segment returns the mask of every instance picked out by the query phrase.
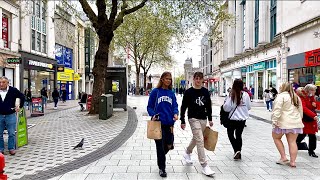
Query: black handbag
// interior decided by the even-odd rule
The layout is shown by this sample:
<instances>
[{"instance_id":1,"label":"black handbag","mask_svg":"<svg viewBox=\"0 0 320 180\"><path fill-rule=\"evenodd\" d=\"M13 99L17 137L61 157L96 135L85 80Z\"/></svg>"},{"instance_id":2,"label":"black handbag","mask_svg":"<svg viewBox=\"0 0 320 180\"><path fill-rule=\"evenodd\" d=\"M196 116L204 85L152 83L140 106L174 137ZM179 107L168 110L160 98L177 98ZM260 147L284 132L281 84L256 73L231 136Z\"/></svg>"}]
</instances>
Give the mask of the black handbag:
<instances>
[{"instance_id":1,"label":"black handbag","mask_svg":"<svg viewBox=\"0 0 320 180\"><path fill-rule=\"evenodd\" d=\"M220 121L221 125L222 125L226 128L228 128L231 123L230 121L231 121L230 119L234 113L238 106L238 104L236 107L233 112L232 112L230 116L229 117L229 112L227 112L223 109L223 105L222 104L220 111Z\"/></svg>"},{"instance_id":2,"label":"black handbag","mask_svg":"<svg viewBox=\"0 0 320 180\"><path fill-rule=\"evenodd\" d=\"M314 121L314 118L309 117L307 114L303 113L303 121L307 122L311 122Z\"/></svg>"}]
</instances>

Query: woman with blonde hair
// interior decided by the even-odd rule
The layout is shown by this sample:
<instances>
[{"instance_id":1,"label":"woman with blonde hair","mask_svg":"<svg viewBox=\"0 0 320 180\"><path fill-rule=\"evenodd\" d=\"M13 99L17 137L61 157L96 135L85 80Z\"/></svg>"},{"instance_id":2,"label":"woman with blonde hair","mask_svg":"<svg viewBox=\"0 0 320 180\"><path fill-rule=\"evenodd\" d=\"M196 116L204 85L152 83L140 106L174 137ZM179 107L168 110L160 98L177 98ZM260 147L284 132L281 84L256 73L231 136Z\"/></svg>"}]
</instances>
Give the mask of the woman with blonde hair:
<instances>
[{"instance_id":1,"label":"woman with blonde hair","mask_svg":"<svg viewBox=\"0 0 320 180\"><path fill-rule=\"evenodd\" d=\"M166 155L168 151L173 149L174 140L173 127L176 120L178 120L178 106L175 94L172 90L172 77L170 72L164 72L161 76L158 84L156 88L151 92L148 103L147 110L149 115L152 116L152 120L161 120L162 139L156 140L155 141L157 153L157 161L159 169L159 175L162 177L167 177L166 168Z\"/></svg>"},{"instance_id":2,"label":"woman with blonde hair","mask_svg":"<svg viewBox=\"0 0 320 180\"><path fill-rule=\"evenodd\" d=\"M280 94L278 94L274 102L274 106L271 119L272 119L272 127L273 125L272 135L274 142L280 154L280 159L275 163L282 165L289 163L289 161L286 156L284 147L283 143L281 139L284 134L286 136L289 148L290 160L290 167L297 167L295 162L297 155L297 150L298 152L296 141L298 134L302 134L303 130L302 129L304 126L302 122L303 113L302 108L302 103L299 97L294 91L291 84L288 82L286 82L281 85L280 90Z\"/></svg>"},{"instance_id":3,"label":"woman with blonde hair","mask_svg":"<svg viewBox=\"0 0 320 180\"><path fill-rule=\"evenodd\" d=\"M303 110L303 125L304 123L303 133L298 136L296 141L299 146L301 142L308 134L309 139L309 143L308 152L309 156L313 157L318 158L314 151L316 149L317 141L316 135L315 135L318 131L318 127L317 123L318 119L317 114L315 110L316 109L315 96L314 98L317 87L315 85L311 84L307 84L301 91L301 93L300 97L302 102Z\"/></svg>"}]
</instances>

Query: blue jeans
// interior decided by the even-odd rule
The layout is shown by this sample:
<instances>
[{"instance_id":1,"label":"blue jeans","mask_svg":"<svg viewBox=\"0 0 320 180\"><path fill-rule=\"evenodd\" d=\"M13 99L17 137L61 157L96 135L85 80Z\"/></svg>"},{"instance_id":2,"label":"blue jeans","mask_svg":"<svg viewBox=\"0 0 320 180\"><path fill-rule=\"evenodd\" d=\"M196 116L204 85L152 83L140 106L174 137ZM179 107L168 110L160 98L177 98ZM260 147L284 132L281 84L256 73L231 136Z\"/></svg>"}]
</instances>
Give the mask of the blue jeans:
<instances>
[{"instance_id":1,"label":"blue jeans","mask_svg":"<svg viewBox=\"0 0 320 180\"><path fill-rule=\"evenodd\" d=\"M267 109L268 110L272 110L272 106L273 104L272 100L268 100L270 101L266 101Z\"/></svg>"},{"instance_id":2,"label":"blue jeans","mask_svg":"<svg viewBox=\"0 0 320 180\"><path fill-rule=\"evenodd\" d=\"M0 115L0 134L1 132L0 141L0 151L4 151L4 145L3 132L6 126L8 133L9 137L8 138L8 150L14 150L15 148L15 139L16 121L16 115L14 112L13 114L7 115Z\"/></svg>"}]
</instances>

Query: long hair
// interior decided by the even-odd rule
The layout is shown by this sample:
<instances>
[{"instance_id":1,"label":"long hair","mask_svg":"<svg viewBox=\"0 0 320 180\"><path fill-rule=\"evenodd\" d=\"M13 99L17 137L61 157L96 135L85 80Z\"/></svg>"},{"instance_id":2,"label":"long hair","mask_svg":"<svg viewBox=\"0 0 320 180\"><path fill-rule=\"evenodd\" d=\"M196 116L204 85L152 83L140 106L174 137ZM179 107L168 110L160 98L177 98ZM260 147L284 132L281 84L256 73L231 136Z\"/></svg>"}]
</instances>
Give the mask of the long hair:
<instances>
[{"instance_id":1,"label":"long hair","mask_svg":"<svg viewBox=\"0 0 320 180\"><path fill-rule=\"evenodd\" d=\"M170 76L172 77L171 73L167 71L165 72L163 72L157 85L157 88L159 88L163 86L163 81L165 77L169 75ZM168 88L170 90L172 90L172 79L171 82Z\"/></svg>"},{"instance_id":2,"label":"long hair","mask_svg":"<svg viewBox=\"0 0 320 180\"><path fill-rule=\"evenodd\" d=\"M297 94L294 91L291 83L287 82L284 82L280 87L280 93L284 92L288 92L291 98L291 102L294 106L299 107L299 101L298 97L299 98Z\"/></svg>"},{"instance_id":3,"label":"long hair","mask_svg":"<svg viewBox=\"0 0 320 180\"><path fill-rule=\"evenodd\" d=\"M243 85L244 87L243 81L240 79L235 79L231 90L231 98L234 103L235 101L237 105L240 105L241 97L240 98L241 92L243 89Z\"/></svg>"}]
</instances>

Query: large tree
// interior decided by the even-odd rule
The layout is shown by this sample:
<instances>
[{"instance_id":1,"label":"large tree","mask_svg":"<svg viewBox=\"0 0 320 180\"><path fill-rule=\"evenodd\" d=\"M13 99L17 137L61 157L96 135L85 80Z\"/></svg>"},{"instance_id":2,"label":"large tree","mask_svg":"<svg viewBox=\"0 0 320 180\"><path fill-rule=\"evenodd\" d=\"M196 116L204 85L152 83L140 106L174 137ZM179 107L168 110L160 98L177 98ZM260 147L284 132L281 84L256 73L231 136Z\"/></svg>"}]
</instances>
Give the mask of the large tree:
<instances>
[{"instance_id":1,"label":"large tree","mask_svg":"<svg viewBox=\"0 0 320 180\"><path fill-rule=\"evenodd\" d=\"M93 105L90 110L89 114L94 114L98 113L99 98L101 94L105 93L105 81L106 69L108 62L108 56L110 44L114 36L114 32L124 21L125 16L130 14L140 9L146 5L147 0L121 0L114 0L110 1L104 0L96 0L96 4L98 15L94 12L86 0L79 0L84 11L91 22L99 38L99 46L95 56L95 60L93 70L94 79L93 92ZM212 0L208 1L204 0L197 1L191 0L175 0L177 1L169 0L149 0L150 4L154 13L158 14L162 18L173 17L169 19L177 20L178 23L171 23L167 26L173 27L181 32L186 31L192 31L195 29L199 28L201 23L208 25L212 25L219 14L218 11L221 4L219 0ZM146 21L149 17L144 17ZM142 55L137 57L142 59Z\"/></svg>"},{"instance_id":2,"label":"large tree","mask_svg":"<svg viewBox=\"0 0 320 180\"><path fill-rule=\"evenodd\" d=\"M143 87L146 88L146 80L147 74L151 67L155 65L161 65L165 67L164 65L169 65L172 61L171 57L169 54L170 42L172 38L176 35L176 31L172 28L168 26L168 21L165 19L159 17L159 15L153 13L150 8L144 7L138 13L127 16L125 21L122 26L118 28L115 32L114 44L119 47L120 50L125 51L130 50L129 56L133 61L135 65L135 69L137 74L136 79L136 93L140 92L139 91L140 78L139 77L141 68L143 70L144 78L144 83Z\"/></svg>"},{"instance_id":3,"label":"large tree","mask_svg":"<svg viewBox=\"0 0 320 180\"><path fill-rule=\"evenodd\" d=\"M99 109L99 99L100 95L105 93L105 80L106 72L108 61L109 47L112 40L114 36L114 32L123 22L125 16L134 12L138 10L144 6L147 0L142 0L137 4L123 0L121 4L116 0L112 0L112 4L109 7L107 12L107 4L106 0L96 0L96 4L98 12L98 14L96 14L86 0L79 0L84 11L87 15L91 22L99 38L99 46L95 56L93 71L94 79L93 89L92 96L93 94L92 106L88 114L97 114ZM133 5L129 8L129 3Z\"/></svg>"}]
</instances>

